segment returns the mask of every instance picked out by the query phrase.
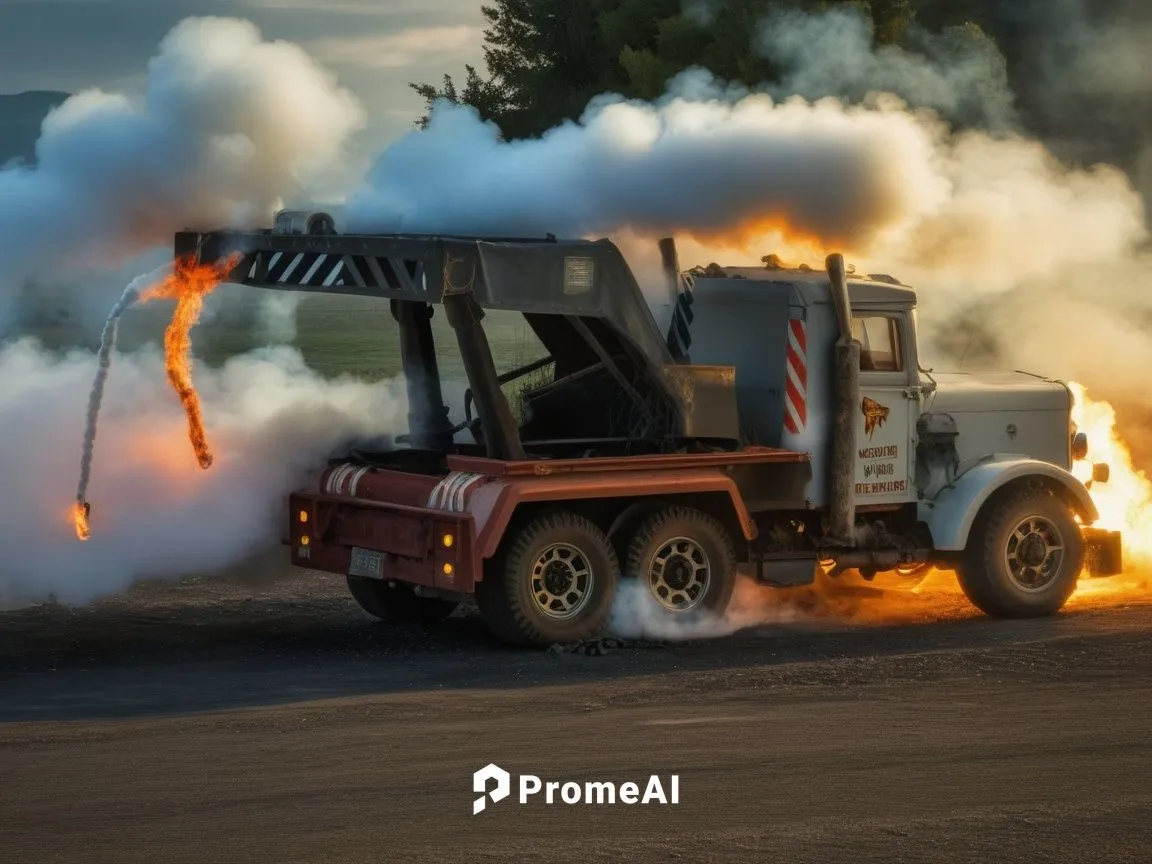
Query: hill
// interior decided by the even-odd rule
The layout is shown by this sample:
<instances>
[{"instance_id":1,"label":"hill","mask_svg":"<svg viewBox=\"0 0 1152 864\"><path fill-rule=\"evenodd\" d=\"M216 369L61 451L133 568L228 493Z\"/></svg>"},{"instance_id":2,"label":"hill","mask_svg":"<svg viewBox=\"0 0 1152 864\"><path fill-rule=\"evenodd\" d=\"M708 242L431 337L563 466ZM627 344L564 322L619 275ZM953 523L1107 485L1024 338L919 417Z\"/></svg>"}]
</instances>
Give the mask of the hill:
<instances>
[{"instance_id":1,"label":"hill","mask_svg":"<svg viewBox=\"0 0 1152 864\"><path fill-rule=\"evenodd\" d=\"M0 166L14 159L27 162L33 161L35 153L35 143L39 136L41 123L50 110L68 98L68 93L49 91L28 91L19 94L7 95L0 94Z\"/></svg>"}]
</instances>

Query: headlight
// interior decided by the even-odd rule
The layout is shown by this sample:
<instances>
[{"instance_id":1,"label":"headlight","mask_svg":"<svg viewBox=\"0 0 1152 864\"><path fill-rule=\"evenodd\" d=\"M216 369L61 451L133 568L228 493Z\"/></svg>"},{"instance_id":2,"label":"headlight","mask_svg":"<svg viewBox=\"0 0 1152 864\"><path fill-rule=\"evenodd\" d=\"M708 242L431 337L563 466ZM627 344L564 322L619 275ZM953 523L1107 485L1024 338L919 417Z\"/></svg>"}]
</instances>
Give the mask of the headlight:
<instances>
[{"instance_id":1,"label":"headlight","mask_svg":"<svg viewBox=\"0 0 1152 864\"><path fill-rule=\"evenodd\" d=\"M1078 432L1072 436L1071 443L1071 456L1074 461L1085 459L1088 453L1088 441L1086 433Z\"/></svg>"}]
</instances>

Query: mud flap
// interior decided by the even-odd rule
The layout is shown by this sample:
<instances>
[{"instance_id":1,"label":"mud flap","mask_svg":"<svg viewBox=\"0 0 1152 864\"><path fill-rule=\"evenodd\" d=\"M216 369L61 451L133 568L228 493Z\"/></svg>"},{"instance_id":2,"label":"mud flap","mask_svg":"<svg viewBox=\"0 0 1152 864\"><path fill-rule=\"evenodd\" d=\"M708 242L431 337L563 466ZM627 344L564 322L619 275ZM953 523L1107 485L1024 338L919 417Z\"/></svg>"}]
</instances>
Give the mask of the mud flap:
<instances>
[{"instance_id":1,"label":"mud flap","mask_svg":"<svg viewBox=\"0 0 1152 864\"><path fill-rule=\"evenodd\" d=\"M1121 536L1120 532L1086 527L1083 531L1085 550L1084 567L1090 577L1102 577L1120 575L1123 571L1123 562Z\"/></svg>"}]
</instances>

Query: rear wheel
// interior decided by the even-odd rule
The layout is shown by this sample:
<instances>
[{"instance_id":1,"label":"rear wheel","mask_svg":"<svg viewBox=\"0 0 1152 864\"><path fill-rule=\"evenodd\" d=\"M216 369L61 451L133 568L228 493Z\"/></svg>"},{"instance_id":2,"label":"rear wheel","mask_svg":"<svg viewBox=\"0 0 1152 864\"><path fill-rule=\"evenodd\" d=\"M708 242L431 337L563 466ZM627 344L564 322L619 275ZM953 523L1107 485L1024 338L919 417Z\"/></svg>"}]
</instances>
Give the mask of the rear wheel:
<instances>
[{"instance_id":1,"label":"rear wheel","mask_svg":"<svg viewBox=\"0 0 1152 864\"><path fill-rule=\"evenodd\" d=\"M1054 614L1061 608L1075 589L1083 563L1084 551L1079 527L1065 502L1045 490L1030 488L993 503L976 521L958 572L960 585L971 602L987 614L997 617L1034 617Z\"/></svg>"},{"instance_id":2,"label":"rear wheel","mask_svg":"<svg viewBox=\"0 0 1152 864\"><path fill-rule=\"evenodd\" d=\"M735 586L736 574L735 552L729 534L718 521L703 512L685 506L673 506L658 511L643 522L630 541L624 569L625 576L638 580L648 591L662 613L678 621L721 614L726 610Z\"/></svg>"},{"instance_id":3,"label":"rear wheel","mask_svg":"<svg viewBox=\"0 0 1152 864\"><path fill-rule=\"evenodd\" d=\"M435 623L446 619L458 606L458 602L435 597L424 597L415 593L415 586L405 583L391 582L348 575L347 582L351 594L364 611L383 621L395 624L408 622Z\"/></svg>"},{"instance_id":4,"label":"rear wheel","mask_svg":"<svg viewBox=\"0 0 1152 864\"><path fill-rule=\"evenodd\" d=\"M506 538L501 552L491 561L476 591L476 602L489 628L503 640L520 644L546 644L582 641L599 635L605 627L615 593L619 568L618 560L605 533L590 520L572 512L556 512L531 518Z\"/></svg>"}]
</instances>

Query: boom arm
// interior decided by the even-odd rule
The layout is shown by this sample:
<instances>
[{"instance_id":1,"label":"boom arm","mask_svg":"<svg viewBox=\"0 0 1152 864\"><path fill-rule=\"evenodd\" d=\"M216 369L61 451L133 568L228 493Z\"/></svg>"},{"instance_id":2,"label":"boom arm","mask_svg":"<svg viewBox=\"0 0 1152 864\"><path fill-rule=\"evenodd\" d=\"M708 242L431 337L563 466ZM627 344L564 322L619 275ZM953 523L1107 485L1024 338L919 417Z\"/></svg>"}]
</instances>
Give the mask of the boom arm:
<instances>
[{"instance_id":1,"label":"boom arm","mask_svg":"<svg viewBox=\"0 0 1152 864\"><path fill-rule=\"evenodd\" d=\"M276 289L363 295L424 302L438 302L443 292L443 263L448 242L437 238L406 238L386 236L328 235L277 235L266 232L248 233L216 232L209 233L181 232L175 236L174 252L178 258L191 257L196 263L210 263L238 253L241 259L226 281L241 284Z\"/></svg>"}]
</instances>

